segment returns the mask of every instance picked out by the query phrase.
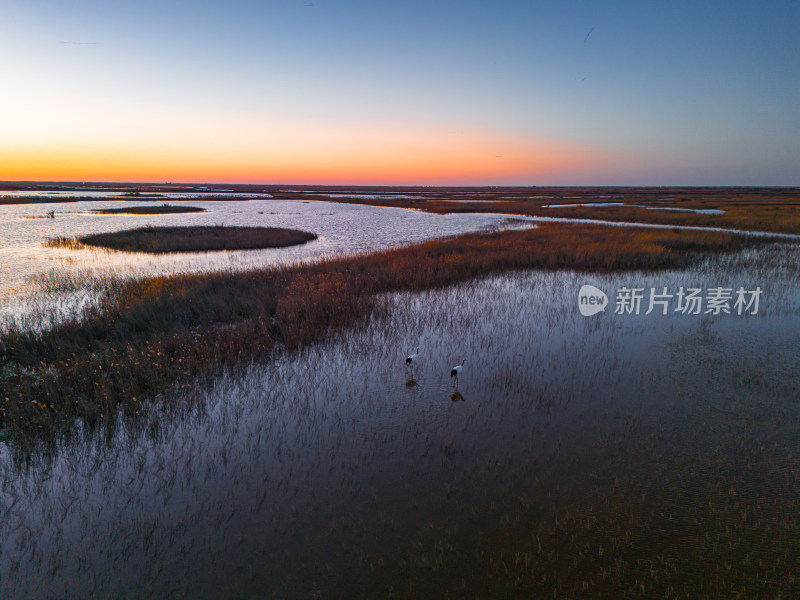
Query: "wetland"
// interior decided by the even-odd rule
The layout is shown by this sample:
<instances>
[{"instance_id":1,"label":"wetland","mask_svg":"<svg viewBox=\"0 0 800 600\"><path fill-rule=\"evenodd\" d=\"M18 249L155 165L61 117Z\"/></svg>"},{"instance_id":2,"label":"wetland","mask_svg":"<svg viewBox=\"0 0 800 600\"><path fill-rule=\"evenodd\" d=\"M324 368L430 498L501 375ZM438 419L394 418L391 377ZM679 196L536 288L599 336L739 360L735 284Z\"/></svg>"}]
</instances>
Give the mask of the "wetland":
<instances>
[{"instance_id":1,"label":"wetland","mask_svg":"<svg viewBox=\"0 0 800 600\"><path fill-rule=\"evenodd\" d=\"M713 231L608 227L583 223L512 223L494 201L490 208L447 215L368 203L414 203L443 190L317 190L296 197L201 203L206 213L157 216L159 226L246 225L300 228L319 237L298 247L204 255L140 255L85 248L45 247L48 239L113 232L147 217L56 213L55 219L25 220L59 204L7 206L5 257L16 268L0 290L5 295L2 343L3 440L0 445L0 595L11 597L164 597L477 598L790 597L798 592L800 465L797 451L800 381L796 350L800 327L800 248L792 240L748 237ZM661 224L724 226L736 202L686 204L715 214L630 209ZM679 290L699 289L708 303L714 289L731 290L727 311L677 311ZM587 283L609 295L607 310L586 318L578 310L578 290ZM637 313L614 310L623 289L647 294ZM736 290L758 290L761 304L736 311ZM466 200L498 199L496 189L462 196ZM274 189L240 189L236 193L298 194ZM467 358L456 385L449 370ZM419 348L418 360L406 367L405 357ZM614 207L590 213L605 220ZM653 294L670 306L649 305Z\"/></svg>"}]
</instances>

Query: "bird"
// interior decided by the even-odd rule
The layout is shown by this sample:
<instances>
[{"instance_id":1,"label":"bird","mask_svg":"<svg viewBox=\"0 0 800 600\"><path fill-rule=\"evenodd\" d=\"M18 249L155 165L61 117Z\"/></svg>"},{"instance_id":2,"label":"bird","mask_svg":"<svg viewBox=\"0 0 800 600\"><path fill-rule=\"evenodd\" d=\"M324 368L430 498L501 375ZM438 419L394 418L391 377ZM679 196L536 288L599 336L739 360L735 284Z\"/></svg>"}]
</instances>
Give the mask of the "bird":
<instances>
[{"instance_id":1,"label":"bird","mask_svg":"<svg viewBox=\"0 0 800 600\"><path fill-rule=\"evenodd\" d=\"M461 364L453 367L450 373L450 377L456 378L456 382L458 380L458 376L459 376L462 370L466 360L464 357Z\"/></svg>"},{"instance_id":2,"label":"bird","mask_svg":"<svg viewBox=\"0 0 800 600\"><path fill-rule=\"evenodd\" d=\"M417 361L419 352L419 347L417 347L416 352L412 354L409 355L406 359L406 365L412 365Z\"/></svg>"}]
</instances>

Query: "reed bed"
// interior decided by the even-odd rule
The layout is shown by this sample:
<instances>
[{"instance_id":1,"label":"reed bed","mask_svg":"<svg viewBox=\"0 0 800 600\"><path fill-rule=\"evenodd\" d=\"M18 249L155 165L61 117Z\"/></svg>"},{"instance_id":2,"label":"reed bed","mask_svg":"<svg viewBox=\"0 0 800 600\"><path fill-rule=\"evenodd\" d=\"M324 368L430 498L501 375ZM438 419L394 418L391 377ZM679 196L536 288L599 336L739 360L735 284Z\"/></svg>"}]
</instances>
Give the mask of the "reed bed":
<instances>
[{"instance_id":1,"label":"reed bed","mask_svg":"<svg viewBox=\"0 0 800 600\"><path fill-rule=\"evenodd\" d=\"M291 229L268 227L229 227L219 226L191 226L159 227L149 226L109 233L92 234L75 238L57 238L48 242L49 246L77 249L87 246L130 252L163 253L261 249L266 248L280 248L301 244L318 238L314 233Z\"/></svg>"},{"instance_id":2,"label":"reed bed","mask_svg":"<svg viewBox=\"0 0 800 600\"><path fill-rule=\"evenodd\" d=\"M93 214L98 214L111 215L118 214L141 215L164 214L179 214L205 212L204 208L188 206L181 206L166 204L158 206L136 206L130 207L110 208L88 211Z\"/></svg>"},{"instance_id":3,"label":"reed bed","mask_svg":"<svg viewBox=\"0 0 800 600\"><path fill-rule=\"evenodd\" d=\"M732 251L767 242L718 233L670 230L613 230L597 226L552 224L531 230L466 235L375 254L327 261L299 267L231 273L180 275L122 282L109 280L107 293L79 317L42 331L12 327L0 336L4 375L0 379L0 424L14 440L50 438L71 428L76 419L91 426L104 419L109 422L120 406L128 415L137 413L142 399L155 397L245 361L269 357L276 348L296 349L363 321L374 310L376 294L402 290L417 291L446 286L493 273L524 269L573 269L602 272L636 269L648 270L685 267L704 253Z\"/></svg>"},{"instance_id":4,"label":"reed bed","mask_svg":"<svg viewBox=\"0 0 800 600\"><path fill-rule=\"evenodd\" d=\"M797 295L797 249L783 245L700 259L688 270L628 273L512 272L438 289L379 293L371 316L341 335L216 376L205 385L154 405L109 435L82 433L48 456L34 456L26 469L2 469L0 596L35 598L63 597L490 598L795 597L799 585L796 566L800 475L796 446L798 366L795 351L800 299ZM609 291L624 286L751 284L754 278L769 291L760 317L606 316L586 320L575 311L575 291L585 282ZM465 355L468 361L455 403L447 369ZM420 359L411 370L404 366L404 355L421 345Z\"/></svg>"}]
</instances>

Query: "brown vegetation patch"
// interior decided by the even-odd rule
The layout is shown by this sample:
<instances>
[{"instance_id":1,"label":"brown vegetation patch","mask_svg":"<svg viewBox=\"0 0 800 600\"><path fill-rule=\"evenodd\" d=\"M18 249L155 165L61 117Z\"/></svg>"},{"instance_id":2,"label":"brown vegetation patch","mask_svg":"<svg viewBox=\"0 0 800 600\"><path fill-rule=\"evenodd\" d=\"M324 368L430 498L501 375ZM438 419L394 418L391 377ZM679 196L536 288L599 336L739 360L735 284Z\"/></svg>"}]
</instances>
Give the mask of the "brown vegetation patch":
<instances>
[{"instance_id":1,"label":"brown vegetation patch","mask_svg":"<svg viewBox=\"0 0 800 600\"><path fill-rule=\"evenodd\" d=\"M57 238L48 242L49 246L75 248L81 246L92 246L121 251L155 253L218 251L227 250L246 250L284 247L301 244L316 239L316 234L292 229L260 227L191 226L187 227L148 227L109 233L94 234L77 238Z\"/></svg>"},{"instance_id":2,"label":"brown vegetation patch","mask_svg":"<svg viewBox=\"0 0 800 600\"><path fill-rule=\"evenodd\" d=\"M142 215L165 214L178 214L204 212L204 208L188 206L179 206L165 204L158 206L142 206L115 208L111 208L89 211L90 213L95 214L111 215L118 214Z\"/></svg>"},{"instance_id":3,"label":"brown vegetation patch","mask_svg":"<svg viewBox=\"0 0 800 600\"><path fill-rule=\"evenodd\" d=\"M129 412L135 412L142 397L152 397L246 359L265 359L278 345L291 349L314 341L368 317L379 292L430 289L509 270L538 268L602 271L685 267L702 253L732 251L765 241L712 232L618 228L587 225L549 224L530 230L466 235L373 254L296 267L245 272L159 277L118 284L96 310L45 332L12 331L0 337L0 357L4 366L0 379L0 427L7 427L13 437L46 436L67 428L77 416L92 424L121 405Z\"/></svg>"}]
</instances>

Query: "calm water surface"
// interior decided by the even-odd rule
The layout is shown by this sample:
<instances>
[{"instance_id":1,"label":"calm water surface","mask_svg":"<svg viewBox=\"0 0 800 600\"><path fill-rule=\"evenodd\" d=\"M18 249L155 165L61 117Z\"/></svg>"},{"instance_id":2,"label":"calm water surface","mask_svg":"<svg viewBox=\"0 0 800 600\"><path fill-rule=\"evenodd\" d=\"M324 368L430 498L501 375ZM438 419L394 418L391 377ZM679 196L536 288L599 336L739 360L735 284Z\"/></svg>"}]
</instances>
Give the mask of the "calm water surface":
<instances>
[{"instance_id":1,"label":"calm water surface","mask_svg":"<svg viewBox=\"0 0 800 600\"><path fill-rule=\"evenodd\" d=\"M151 407L147 418L118 428L110 437L87 435L64 443L55 457L34 459L26 469L15 469L7 452L0 459L0 597L219 598L735 597L789 597L796 592L800 466L798 459L800 293L797 248L774 247L710 260L686 272L603 276L566 273L513 273L424 294L390 294L368 324L304 351L217 378L211 386ZM764 294L758 316L618 315L611 310L585 319L577 310L577 290L588 282L612 295L620 287L762 287ZM451 366L468 359L457 388L448 376ZM420 359L413 369L405 367L404 356L420 346Z\"/></svg>"},{"instance_id":2,"label":"calm water surface","mask_svg":"<svg viewBox=\"0 0 800 600\"><path fill-rule=\"evenodd\" d=\"M88 211L127 206L142 206L141 202L107 201L0 206L0 316L19 313L32 294L41 300L42 289L33 278L46 274L76 278L83 274L98 276L109 274L123 277L227 269L241 269L298 262L357 252L372 251L429 239L497 226L504 222L508 216L494 215L435 215L418 211L324 202L257 200L242 202L197 200L189 204L207 209L203 213L168 215L95 215ZM140 227L147 225L167 226L186 225L262 226L297 228L316 233L320 238L307 244L290 248L250 251L154 255L82 249L43 248L43 242L56 237L68 237ZM55 219L42 218L51 210L55 211ZM74 297L68 297L66 304L77 302Z\"/></svg>"}]
</instances>

